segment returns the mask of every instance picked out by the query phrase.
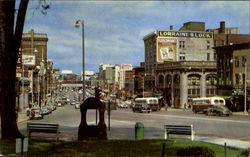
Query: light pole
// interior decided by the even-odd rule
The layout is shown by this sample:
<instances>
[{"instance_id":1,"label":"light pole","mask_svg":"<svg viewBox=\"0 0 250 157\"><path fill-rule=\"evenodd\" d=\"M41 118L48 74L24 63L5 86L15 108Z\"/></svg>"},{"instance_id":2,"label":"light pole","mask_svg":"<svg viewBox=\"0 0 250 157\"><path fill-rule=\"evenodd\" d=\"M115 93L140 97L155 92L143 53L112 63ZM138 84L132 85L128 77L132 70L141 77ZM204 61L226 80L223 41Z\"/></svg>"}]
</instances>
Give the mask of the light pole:
<instances>
[{"instance_id":1,"label":"light pole","mask_svg":"<svg viewBox=\"0 0 250 157\"><path fill-rule=\"evenodd\" d=\"M244 89L244 95L245 93L244 100L244 114L247 114L247 108L246 110L247 102L247 60L245 60L245 76Z\"/></svg>"},{"instance_id":2,"label":"light pole","mask_svg":"<svg viewBox=\"0 0 250 157\"><path fill-rule=\"evenodd\" d=\"M144 72L143 77L143 97L144 99L144 95L145 85L145 80L146 74Z\"/></svg>"},{"instance_id":3,"label":"light pole","mask_svg":"<svg viewBox=\"0 0 250 157\"><path fill-rule=\"evenodd\" d=\"M84 48L84 21L82 20L77 20L75 24L75 27L78 28L81 26L82 26L82 65L83 75L82 73L83 79L82 85L83 87L83 103L85 99L85 63L84 58L85 60L84 53L85 55Z\"/></svg>"}]
</instances>

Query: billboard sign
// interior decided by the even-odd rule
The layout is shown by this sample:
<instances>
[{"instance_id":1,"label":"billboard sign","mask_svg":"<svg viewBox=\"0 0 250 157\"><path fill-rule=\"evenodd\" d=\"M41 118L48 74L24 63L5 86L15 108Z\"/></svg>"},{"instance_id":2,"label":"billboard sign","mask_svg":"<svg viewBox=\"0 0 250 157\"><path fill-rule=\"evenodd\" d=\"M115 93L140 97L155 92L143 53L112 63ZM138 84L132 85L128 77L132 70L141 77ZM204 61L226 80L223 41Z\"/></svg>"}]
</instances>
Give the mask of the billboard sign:
<instances>
[{"instance_id":1,"label":"billboard sign","mask_svg":"<svg viewBox=\"0 0 250 157\"><path fill-rule=\"evenodd\" d=\"M177 39L175 38L174 38L161 37L157 38L157 62L172 61L176 61L177 59Z\"/></svg>"},{"instance_id":2,"label":"billboard sign","mask_svg":"<svg viewBox=\"0 0 250 157\"><path fill-rule=\"evenodd\" d=\"M24 65L35 65L35 55L22 55L22 60Z\"/></svg>"}]
</instances>

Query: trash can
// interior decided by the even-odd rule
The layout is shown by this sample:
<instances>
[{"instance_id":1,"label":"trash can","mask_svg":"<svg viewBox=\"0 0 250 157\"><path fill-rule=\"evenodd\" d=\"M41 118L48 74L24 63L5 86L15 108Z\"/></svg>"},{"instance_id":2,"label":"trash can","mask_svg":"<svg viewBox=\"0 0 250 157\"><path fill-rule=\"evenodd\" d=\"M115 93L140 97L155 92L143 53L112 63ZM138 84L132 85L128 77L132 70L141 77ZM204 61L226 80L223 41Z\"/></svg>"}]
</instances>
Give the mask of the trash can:
<instances>
[{"instance_id":1,"label":"trash can","mask_svg":"<svg viewBox=\"0 0 250 157\"><path fill-rule=\"evenodd\" d=\"M135 140L142 140L144 137L144 127L143 123L139 122L138 121L135 125Z\"/></svg>"}]
</instances>

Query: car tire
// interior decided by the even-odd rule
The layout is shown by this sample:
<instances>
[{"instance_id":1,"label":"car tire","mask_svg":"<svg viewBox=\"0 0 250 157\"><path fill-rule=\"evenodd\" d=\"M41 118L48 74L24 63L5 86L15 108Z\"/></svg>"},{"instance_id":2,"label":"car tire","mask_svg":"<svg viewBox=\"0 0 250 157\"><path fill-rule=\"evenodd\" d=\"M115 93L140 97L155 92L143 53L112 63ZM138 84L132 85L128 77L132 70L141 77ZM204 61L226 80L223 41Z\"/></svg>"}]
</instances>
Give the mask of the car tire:
<instances>
[{"instance_id":1,"label":"car tire","mask_svg":"<svg viewBox=\"0 0 250 157\"><path fill-rule=\"evenodd\" d=\"M218 116L222 116L222 113L220 112L219 111Z\"/></svg>"}]
</instances>

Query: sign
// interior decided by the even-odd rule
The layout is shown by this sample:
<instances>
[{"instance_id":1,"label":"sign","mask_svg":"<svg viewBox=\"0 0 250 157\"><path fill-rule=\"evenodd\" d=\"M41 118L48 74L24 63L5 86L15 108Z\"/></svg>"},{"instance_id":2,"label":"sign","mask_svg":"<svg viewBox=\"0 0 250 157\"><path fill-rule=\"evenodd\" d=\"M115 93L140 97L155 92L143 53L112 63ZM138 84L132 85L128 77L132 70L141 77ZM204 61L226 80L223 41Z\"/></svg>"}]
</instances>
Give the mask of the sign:
<instances>
[{"instance_id":1,"label":"sign","mask_svg":"<svg viewBox=\"0 0 250 157\"><path fill-rule=\"evenodd\" d=\"M22 49L20 48L18 52L18 56L17 65L17 69L22 69Z\"/></svg>"},{"instance_id":2,"label":"sign","mask_svg":"<svg viewBox=\"0 0 250 157\"><path fill-rule=\"evenodd\" d=\"M35 65L35 55L22 55L22 60L24 65Z\"/></svg>"},{"instance_id":3,"label":"sign","mask_svg":"<svg viewBox=\"0 0 250 157\"><path fill-rule=\"evenodd\" d=\"M158 36L169 37L183 37L198 38L212 38L213 36L213 34L212 33L196 32L190 32L174 31L158 31Z\"/></svg>"},{"instance_id":4,"label":"sign","mask_svg":"<svg viewBox=\"0 0 250 157\"><path fill-rule=\"evenodd\" d=\"M177 57L176 59L177 49L177 39L175 38L164 38L160 37L160 39L158 36L157 41L157 62L172 61L176 61Z\"/></svg>"}]
</instances>

